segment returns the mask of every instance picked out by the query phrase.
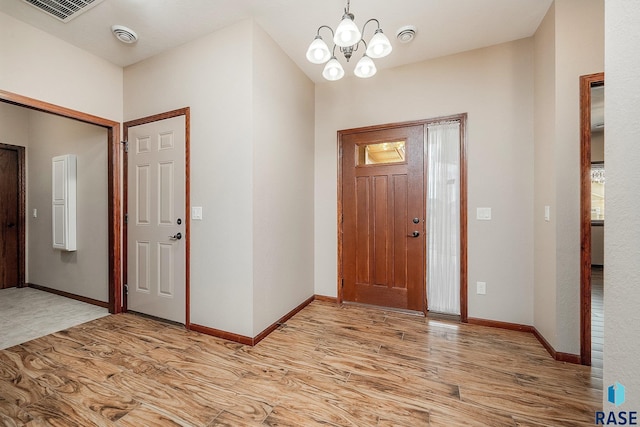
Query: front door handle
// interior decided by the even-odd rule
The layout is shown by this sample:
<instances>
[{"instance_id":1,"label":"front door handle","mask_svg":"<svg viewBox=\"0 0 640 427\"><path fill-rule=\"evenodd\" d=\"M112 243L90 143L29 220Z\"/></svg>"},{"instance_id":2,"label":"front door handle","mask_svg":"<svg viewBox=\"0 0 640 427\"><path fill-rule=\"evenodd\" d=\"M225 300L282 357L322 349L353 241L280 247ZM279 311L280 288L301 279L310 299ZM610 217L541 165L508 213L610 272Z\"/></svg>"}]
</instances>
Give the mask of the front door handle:
<instances>
[{"instance_id":1,"label":"front door handle","mask_svg":"<svg viewBox=\"0 0 640 427\"><path fill-rule=\"evenodd\" d=\"M180 240L182 237L181 233L179 232L172 236L170 236L168 237L172 240Z\"/></svg>"},{"instance_id":2,"label":"front door handle","mask_svg":"<svg viewBox=\"0 0 640 427\"><path fill-rule=\"evenodd\" d=\"M417 231L413 231L412 234L408 235L408 237L416 238L419 237L420 233Z\"/></svg>"}]
</instances>

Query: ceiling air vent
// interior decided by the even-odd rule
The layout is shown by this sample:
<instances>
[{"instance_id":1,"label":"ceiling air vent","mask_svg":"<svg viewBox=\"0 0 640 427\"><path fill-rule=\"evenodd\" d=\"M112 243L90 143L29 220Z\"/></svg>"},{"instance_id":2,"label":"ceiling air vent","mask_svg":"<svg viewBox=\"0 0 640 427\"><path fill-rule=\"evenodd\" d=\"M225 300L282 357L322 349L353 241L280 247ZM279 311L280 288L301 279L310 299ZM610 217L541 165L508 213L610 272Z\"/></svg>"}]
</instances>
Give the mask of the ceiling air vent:
<instances>
[{"instance_id":1,"label":"ceiling air vent","mask_svg":"<svg viewBox=\"0 0 640 427\"><path fill-rule=\"evenodd\" d=\"M131 29L124 26L118 25L113 25L111 28L112 32L117 39L122 42L127 44L131 44L137 42L138 38L137 34Z\"/></svg>"},{"instance_id":2,"label":"ceiling air vent","mask_svg":"<svg viewBox=\"0 0 640 427\"><path fill-rule=\"evenodd\" d=\"M66 23L105 0L22 0L26 3L65 23Z\"/></svg>"},{"instance_id":3,"label":"ceiling air vent","mask_svg":"<svg viewBox=\"0 0 640 427\"><path fill-rule=\"evenodd\" d=\"M408 43L412 41L415 37L416 35L416 27L412 25L408 25L402 27L397 30L396 35L397 39L402 43Z\"/></svg>"}]
</instances>

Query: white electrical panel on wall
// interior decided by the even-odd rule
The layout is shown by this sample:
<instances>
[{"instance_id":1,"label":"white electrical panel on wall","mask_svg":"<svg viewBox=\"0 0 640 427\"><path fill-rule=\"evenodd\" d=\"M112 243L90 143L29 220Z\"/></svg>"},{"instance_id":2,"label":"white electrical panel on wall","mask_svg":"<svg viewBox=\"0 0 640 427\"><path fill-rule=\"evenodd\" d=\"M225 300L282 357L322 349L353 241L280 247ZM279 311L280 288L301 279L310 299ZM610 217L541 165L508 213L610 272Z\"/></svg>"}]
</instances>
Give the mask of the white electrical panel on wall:
<instances>
[{"instance_id":1,"label":"white electrical panel on wall","mask_svg":"<svg viewBox=\"0 0 640 427\"><path fill-rule=\"evenodd\" d=\"M77 161L76 156L72 154L57 156L52 159L52 228L53 248L68 251L76 251L76 183Z\"/></svg>"}]
</instances>

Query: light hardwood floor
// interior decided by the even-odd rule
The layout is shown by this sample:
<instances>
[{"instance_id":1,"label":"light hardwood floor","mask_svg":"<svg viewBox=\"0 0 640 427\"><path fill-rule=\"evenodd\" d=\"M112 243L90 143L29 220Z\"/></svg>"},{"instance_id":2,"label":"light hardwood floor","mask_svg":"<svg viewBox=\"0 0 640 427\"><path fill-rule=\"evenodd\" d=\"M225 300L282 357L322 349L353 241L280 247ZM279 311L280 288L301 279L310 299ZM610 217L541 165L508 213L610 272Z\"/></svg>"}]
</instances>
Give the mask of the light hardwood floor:
<instances>
[{"instance_id":1,"label":"light hardwood floor","mask_svg":"<svg viewBox=\"0 0 640 427\"><path fill-rule=\"evenodd\" d=\"M133 315L112 315L0 351L0 425L115 426L242 426L246 425L285 426L343 425L348 426L593 426L595 411L601 409L601 389L592 385L591 368L555 362L531 334L423 318L393 312L315 301L253 348L218 339Z\"/></svg>"}]
</instances>

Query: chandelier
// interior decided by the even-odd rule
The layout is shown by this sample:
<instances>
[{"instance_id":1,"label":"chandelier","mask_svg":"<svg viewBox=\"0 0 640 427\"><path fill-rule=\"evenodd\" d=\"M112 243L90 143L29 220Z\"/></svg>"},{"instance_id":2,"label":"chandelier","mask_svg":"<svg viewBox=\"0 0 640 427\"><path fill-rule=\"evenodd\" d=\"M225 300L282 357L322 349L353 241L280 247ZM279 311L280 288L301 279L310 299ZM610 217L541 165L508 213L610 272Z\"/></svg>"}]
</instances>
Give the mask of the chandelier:
<instances>
[{"instance_id":1,"label":"chandelier","mask_svg":"<svg viewBox=\"0 0 640 427\"><path fill-rule=\"evenodd\" d=\"M345 74L343 67L337 59L335 53L337 46L348 62L362 43L365 51L363 55L356 65L354 73L357 77L367 78L376 74L377 70L372 58L378 59L386 56L393 50L389 40L383 33L378 20L374 18L368 20L364 25L361 33L354 21L354 16L350 11L350 0L348 0L342 19L334 32L331 27L323 25L318 28L316 37L310 45L306 54L307 59L314 64L326 64L322 74L325 79L332 81L340 80ZM327 28L331 32L334 45L331 51L320 35L320 29ZM365 28L371 22L375 22L378 26L368 44L363 38Z\"/></svg>"}]
</instances>

